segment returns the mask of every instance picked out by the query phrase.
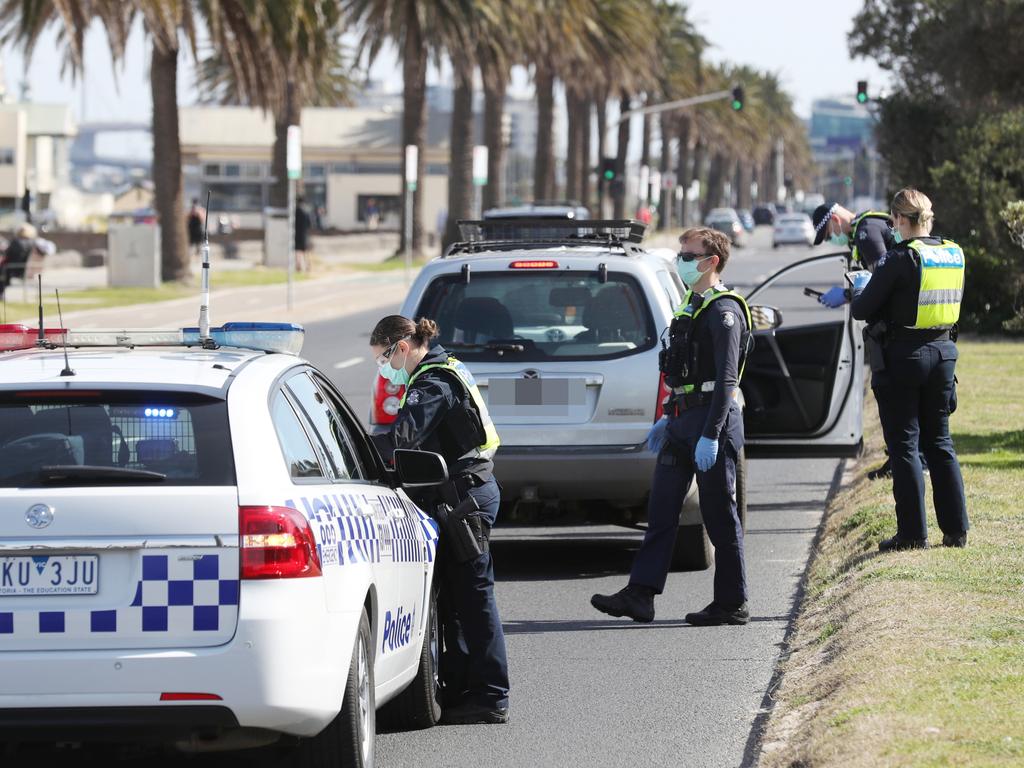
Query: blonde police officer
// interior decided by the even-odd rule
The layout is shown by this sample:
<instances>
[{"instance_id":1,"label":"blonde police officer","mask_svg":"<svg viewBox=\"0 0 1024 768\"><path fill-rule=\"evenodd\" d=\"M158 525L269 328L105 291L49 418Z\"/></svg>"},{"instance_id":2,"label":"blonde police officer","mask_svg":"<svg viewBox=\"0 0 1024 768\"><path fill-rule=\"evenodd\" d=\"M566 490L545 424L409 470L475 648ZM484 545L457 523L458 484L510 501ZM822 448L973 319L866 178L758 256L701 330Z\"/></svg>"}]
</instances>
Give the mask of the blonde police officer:
<instances>
[{"instance_id":1,"label":"blonde police officer","mask_svg":"<svg viewBox=\"0 0 1024 768\"><path fill-rule=\"evenodd\" d=\"M493 456L501 442L469 370L433 340L439 335L437 324L428 318L415 322L401 315L389 315L378 322L371 334L370 344L382 376L407 390L386 442L392 448L429 450L443 455L459 498L473 497L480 510L468 520L484 551L471 559L459 561L443 541L439 559L446 647L441 672L445 687L443 720L450 723L504 723L508 720L509 686L505 641L494 593L494 569L487 542L499 508L500 490L493 476Z\"/></svg>"},{"instance_id":2,"label":"blonde police officer","mask_svg":"<svg viewBox=\"0 0 1024 768\"><path fill-rule=\"evenodd\" d=\"M956 329L964 287L965 257L957 243L930 235L933 217L931 201L917 189L905 188L896 194L892 202L893 233L898 244L879 261L872 274L864 272L855 277L851 310L854 317L868 322L868 339L880 347L879 364L872 364L872 387L877 400L886 444L892 463L897 532L878 546L883 551L927 547L923 473L919 452L924 454L929 468L937 517L945 546L966 546L968 523L962 474L949 432L948 420L954 395L954 373L957 356Z\"/></svg>"}]
</instances>

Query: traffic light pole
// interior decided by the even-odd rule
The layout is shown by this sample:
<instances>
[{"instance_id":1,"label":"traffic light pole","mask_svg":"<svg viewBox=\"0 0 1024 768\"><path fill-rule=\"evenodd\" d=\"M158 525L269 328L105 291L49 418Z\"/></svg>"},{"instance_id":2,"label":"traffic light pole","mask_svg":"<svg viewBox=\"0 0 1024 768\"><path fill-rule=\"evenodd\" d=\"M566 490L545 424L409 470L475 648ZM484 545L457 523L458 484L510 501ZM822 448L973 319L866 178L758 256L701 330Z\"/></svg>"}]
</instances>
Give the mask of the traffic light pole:
<instances>
[{"instance_id":1,"label":"traffic light pole","mask_svg":"<svg viewBox=\"0 0 1024 768\"><path fill-rule=\"evenodd\" d=\"M636 115L648 115L721 100L733 97L733 88L706 94L629 110L619 115L617 119L609 125L609 129L616 127L622 122Z\"/></svg>"}]
</instances>

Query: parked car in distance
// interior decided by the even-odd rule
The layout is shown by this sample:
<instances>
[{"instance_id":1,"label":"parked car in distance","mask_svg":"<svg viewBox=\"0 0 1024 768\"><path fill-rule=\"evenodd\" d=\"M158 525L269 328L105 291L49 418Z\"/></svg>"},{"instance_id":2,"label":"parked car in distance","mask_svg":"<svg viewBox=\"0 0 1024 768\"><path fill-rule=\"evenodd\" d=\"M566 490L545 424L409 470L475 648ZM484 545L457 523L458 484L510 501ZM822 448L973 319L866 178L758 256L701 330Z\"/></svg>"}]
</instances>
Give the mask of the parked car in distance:
<instances>
[{"instance_id":1,"label":"parked car in distance","mask_svg":"<svg viewBox=\"0 0 1024 768\"><path fill-rule=\"evenodd\" d=\"M753 219L756 225L771 225L774 223L775 213L774 209L768 205L755 206L752 213Z\"/></svg>"},{"instance_id":2,"label":"parked car in distance","mask_svg":"<svg viewBox=\"0 0 1024 768\"><path fill-rule=\"evenodd\" d=\"M736 211L742 225L747 232L753 231L755 227L755 222L750 210L746 209L740 209Z\"/></svg>"},{"instance_id":3,"label":"parked car in distance","mask_svg":"<svg viewBox=\"0 0 1024 768\"><path fill-rule=\"evenodd\" d=\"M783 244L804 244L813 248L815 232L810 217L805 213L786 213L777 217L774 224L773 233L773 248L777 248Z\"/></svg>"},{"instance_id":4,"label":"parked car in distance","mask_svg":"<svg viewBox=\"0 0 1024 768\"><path fill-rule=\"evenodd\" d=\"M745 242L745 230L735 209L729 208L713 208L705 218L704 225L727 235L734 246L742 246Z\"/></svg>"}]
</instances>

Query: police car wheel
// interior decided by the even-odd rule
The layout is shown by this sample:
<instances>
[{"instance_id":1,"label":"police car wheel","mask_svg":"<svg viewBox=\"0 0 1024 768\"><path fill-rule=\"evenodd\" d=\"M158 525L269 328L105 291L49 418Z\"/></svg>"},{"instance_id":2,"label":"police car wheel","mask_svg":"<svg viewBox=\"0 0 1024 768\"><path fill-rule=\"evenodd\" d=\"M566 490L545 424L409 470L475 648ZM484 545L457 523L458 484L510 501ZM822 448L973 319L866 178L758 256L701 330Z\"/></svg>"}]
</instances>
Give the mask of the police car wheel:
<instances>
[{"instance_id":1,"label":"police car wheel","mask_svg":"<svg viewBox=\"0 0 1024 768\"><path fill-rule=\"evenodd\" d=\"M431 591L427 622L416 676L405 690L380 711L380 721L390 730L408 730L432 727L439 722L442 710L442 690L440 674L440 662L442 651L442 640L437 605L437 590L435 586Z\"/></svg>"},{"instance_id":2,"label":"police car wheel","mask_svg":"<svg viewBox=\"0 0 1024 768\"><path fill-rule=\"evenodd\" d=\"M373 649L369 620L364 609L360 621L359 628L353 650L341 711L321 733L314 737L302 740L294 764L309 768L323 766L343 766L347 768L373 768L375 756L375 704L373 662Z\"/></svg>"}]
</instances>

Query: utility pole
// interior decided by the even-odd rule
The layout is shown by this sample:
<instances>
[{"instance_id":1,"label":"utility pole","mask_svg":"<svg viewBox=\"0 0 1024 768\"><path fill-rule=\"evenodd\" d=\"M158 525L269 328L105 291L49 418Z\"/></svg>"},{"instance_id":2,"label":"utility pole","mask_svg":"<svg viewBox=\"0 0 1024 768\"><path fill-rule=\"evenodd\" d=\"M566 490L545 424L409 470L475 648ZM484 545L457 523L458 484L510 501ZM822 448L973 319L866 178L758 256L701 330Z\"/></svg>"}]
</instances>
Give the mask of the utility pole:
<instances>
[{"instance_id":1,"label":"utility pole","mask_svg":"<svg viewBox=\"0 0 1024 768\"><path fill-rule=\"evenodd\" d=\"M295 124L287 127L286 158L286 166L288 182L288 231L287 294L286 307L290 311L293 307L295 260L295 232L296 186L297 181L301 176L301 128Z\"/></svg>"},{"instance_id":2,"label":"utility pole","mask_svg":"<svg viewBox=\"0 0 1024 768\"><path fill-rule=\"evenodd\" d=\"M417 169L418 161L418 147L414 143L405 147L406 170L405 175L406 188L405 195L406 199L405 234L405 280L407 287L411 282L412 258L413 220L413 211L414 193L417 187L418 177Z\"/></svg>"}]
</instances>

